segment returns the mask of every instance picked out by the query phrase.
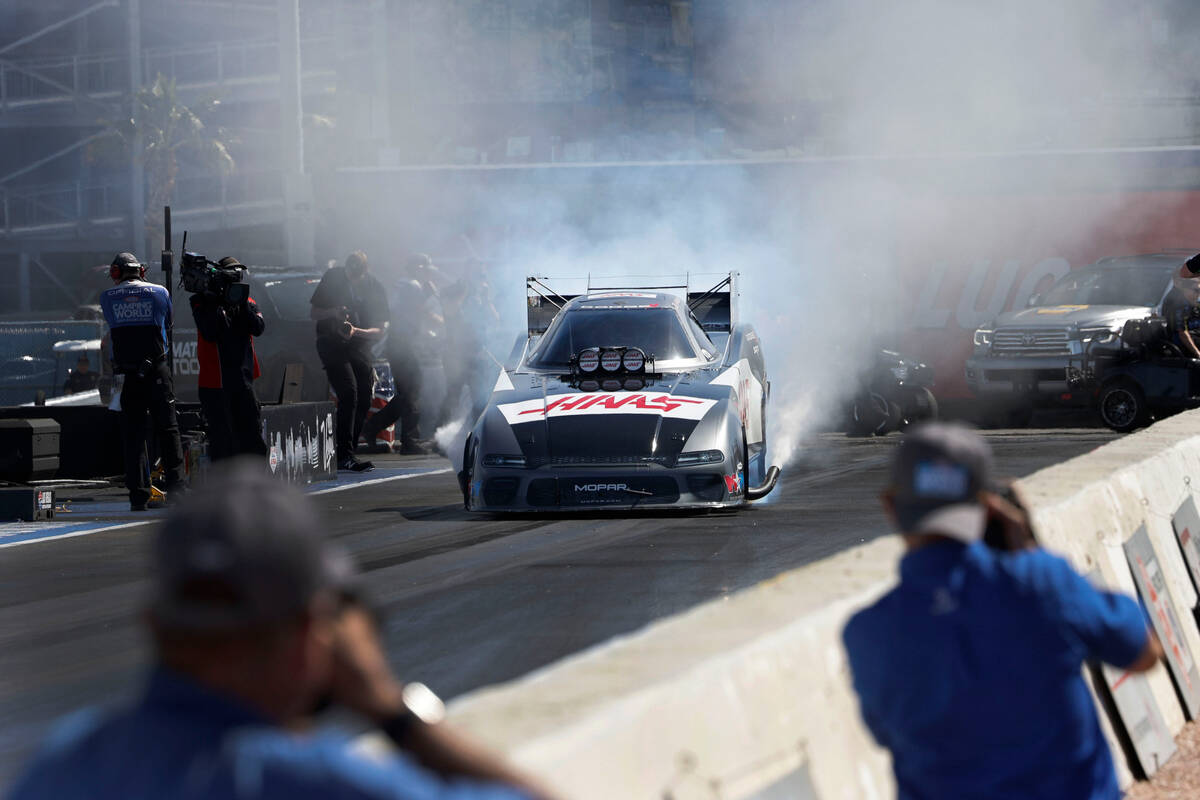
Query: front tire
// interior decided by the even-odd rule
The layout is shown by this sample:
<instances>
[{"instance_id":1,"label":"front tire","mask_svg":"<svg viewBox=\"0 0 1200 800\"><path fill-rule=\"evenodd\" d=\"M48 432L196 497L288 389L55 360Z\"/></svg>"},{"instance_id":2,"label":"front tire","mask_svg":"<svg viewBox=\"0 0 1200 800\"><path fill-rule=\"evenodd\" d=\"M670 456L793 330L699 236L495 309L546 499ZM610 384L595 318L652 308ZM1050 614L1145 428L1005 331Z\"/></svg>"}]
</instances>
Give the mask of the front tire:
<instances>
[{"instance_id":1,"label":"front tire","mask_svg":"<svg viewBox=\"0 0 1200 800\"><path fill-rule=\"evenodd\" d=\"M463 497L464 510L470 510L470 483L472 479L475 454L475 438L473 434L468 434L464 446L462 469L456 474Z\"/></svg>"},{"instance_id":2,"label":"front tire","mask_svg":"<svg viewBox=\"0 0 1200 800\"><path fill-rule=\"evenodd\" d=\"M1118 380L1103 387L1097 400L1097 411L1103 424L1116 432L1127 433L1147 424L1150 417L1144 394L1137 384L1128 380Z\"/></svg>"}]
</instances>

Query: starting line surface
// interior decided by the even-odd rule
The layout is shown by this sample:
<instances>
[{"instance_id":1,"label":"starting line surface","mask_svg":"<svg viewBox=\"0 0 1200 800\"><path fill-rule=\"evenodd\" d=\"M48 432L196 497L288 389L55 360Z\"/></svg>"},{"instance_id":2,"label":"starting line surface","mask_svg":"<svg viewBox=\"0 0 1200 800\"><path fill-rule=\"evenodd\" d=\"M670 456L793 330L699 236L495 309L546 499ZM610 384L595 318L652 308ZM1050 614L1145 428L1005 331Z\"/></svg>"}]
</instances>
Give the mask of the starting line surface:
<instances>
[{"instance_id":1,"label":"starting line surface","mask_svg":"<svg viewBox=\"0 0 1200 800\"><path fill-rule=\"evenodd\" d=\"M163 518L166 513L164 509L149 510L145 512L132 512L128 511L128 501L118 501L78 504L76 513L87 514L88 520L70 521L59 518L52 521L0 523L0 549L49 540L82 536L151 524ZM408 479L452 472L452 467L413 469L401 469L383 467L367 473L339 473L337 480L310 484L302 488L307 494L320 495ZM137 518L133 521L129 520L134 513ZM73 512L59 512L69 515Z\"/></svg>"}]
</instances>

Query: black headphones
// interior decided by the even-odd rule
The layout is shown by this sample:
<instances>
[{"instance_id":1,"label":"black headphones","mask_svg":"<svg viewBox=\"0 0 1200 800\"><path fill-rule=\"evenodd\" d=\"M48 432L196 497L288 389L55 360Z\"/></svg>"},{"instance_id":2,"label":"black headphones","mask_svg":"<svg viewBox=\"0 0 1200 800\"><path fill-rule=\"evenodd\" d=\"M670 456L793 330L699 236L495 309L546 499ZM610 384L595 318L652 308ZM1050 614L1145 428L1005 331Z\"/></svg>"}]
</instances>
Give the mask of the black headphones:
<instances>
[{"instance_id":1,"label":"black headphones","mask_svg":"<svg viewBox=\"0 0 1200 800\"><path fill-rule=\"evenodd\" d=\"M135 257L128 253L120 253L114 259L110 265L109 276L114 281L119 281L127 277L133 277L130 274L135 266L137 270L137 279L144 280L146 269L146 265L136 261Z\"/></svg>"}]
</instances>

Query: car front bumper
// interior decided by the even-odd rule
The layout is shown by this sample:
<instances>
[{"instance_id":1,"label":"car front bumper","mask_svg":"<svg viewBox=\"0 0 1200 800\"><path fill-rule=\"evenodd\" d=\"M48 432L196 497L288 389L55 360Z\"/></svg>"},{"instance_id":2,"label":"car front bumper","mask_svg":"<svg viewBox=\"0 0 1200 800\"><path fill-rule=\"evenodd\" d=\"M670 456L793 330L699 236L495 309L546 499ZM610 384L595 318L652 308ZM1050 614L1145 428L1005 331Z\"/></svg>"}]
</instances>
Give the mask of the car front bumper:
<instances>
[{"instance_id":1,"label":"car front bumper","mask_svg":"<svg viewBox=\"0 0 1200 800\"><path fill-rule=\"evenodd\" d=\"M466 508L471 511L498 513L529 512L590 512L671 509L714 509L734 507L745 503L745 469L736 472L727 458L724 464L677 468L642 466L592 468L580 467L493 468L477 466L466 488Z\"/></svg>"}]
</instances>

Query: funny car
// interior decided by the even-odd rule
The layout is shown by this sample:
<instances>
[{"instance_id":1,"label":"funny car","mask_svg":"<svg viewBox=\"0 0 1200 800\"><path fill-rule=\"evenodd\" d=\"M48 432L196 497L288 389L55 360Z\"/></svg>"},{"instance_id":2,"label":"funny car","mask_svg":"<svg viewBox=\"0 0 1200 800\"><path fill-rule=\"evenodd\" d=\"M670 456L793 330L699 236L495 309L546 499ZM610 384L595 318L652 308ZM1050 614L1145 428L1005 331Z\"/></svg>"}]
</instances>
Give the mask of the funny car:
<instances>
[{"instance_id":1,"label":"funny car","mask_svg":"<svg viewBox=\"0 0 1200 800\"><path fill-rule=\"evenodd\" d=\"M490 512L737 507L766 496L776 484L780 469L768 466L766 416L770 391L761 343L753 327L736 319L736 273L730 273L709 289L694 292L688 284L595 287L591 278L580 294L561 294L542 278L527 279L528 330L516 343L485 409L466 438L459 480L467 510Z\"/></svg>"}]
</instances>

